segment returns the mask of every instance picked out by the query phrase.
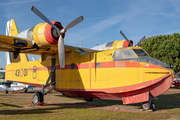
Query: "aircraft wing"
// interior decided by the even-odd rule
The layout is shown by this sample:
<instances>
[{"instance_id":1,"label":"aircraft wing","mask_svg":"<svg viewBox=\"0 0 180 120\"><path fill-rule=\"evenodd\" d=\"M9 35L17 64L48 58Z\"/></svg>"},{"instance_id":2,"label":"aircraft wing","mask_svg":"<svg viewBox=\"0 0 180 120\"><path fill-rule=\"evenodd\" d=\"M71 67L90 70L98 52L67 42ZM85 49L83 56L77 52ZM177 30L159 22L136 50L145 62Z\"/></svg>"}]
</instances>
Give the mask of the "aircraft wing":
<instances>
[{"instance_id":1,"label":"aircraft wing","mask_svg":"<svg viewBox=\"0 0 180 120\"><path fill-rule=\"evenodd\" d=\"M7 90L9 88L5 85L0 85L0 89L3 90Z\"/></svg>"},{"instance_id":2,"label":"aircraft wing","mask_svg":"<svg viewBox=\"0 0 180 120\"><path fill-rule=\"evenodd\" d=\"M13 52L19 51L19 53L33 54L37 55L41 55L42 53L46 53L51 55L58 54L58 47L57 45L49 46L38 47L35 43L33 46L33 43L29 40L25 38L21 38L12 36L0 35L0 51ZM71 52L72 51L76 51L74 52L78 54L76 55L79 55L90 52L94 52L94 50L82 48L70 46L65 45L65 53Z\"/></svg>"},{"instance_id":3,"label":"aircraft wing","mask_svg":"<svg viewBox=\"0 0 180 120\"><path fill-rule=\"evenodd\" d=\"M41 47L41 48L37 46L35 45L37 44L32 45L34 44L29 40L25 38L21 38L12 36L0 35L0 51L12 52L16 52L17 51L21 53L33 54L37 55L41 55L41 53L57 54L58 49L56 45L54 46L48 47L50 46Z\"/></svg>"},{"instance_id":4,"label":"aircraft wing","mask_svg":"<svg viewBox=\"0 0 180 120\"><path fill-rule=\"evenodd\" d=\"M89 49L76 47L72 46L65 45L65 52L69 52L73 51L77 54L75 55L80 55L93 52L96 52L96 50Z\"/></svg>"},{"instance_id":5,"label":"aircraft wing","mask_svg":"<svg viewBox=\"0 0 180 120\"><path fill-rule=\"evenodd\" d=\"M3 90L13 91L22 90L25 88L23 87L8 87L5 85L0 85L0 89Z\"/></svg>"},{"instance_id":6,"label":"aircraft wing","mask_svg":"<svg viewBox=\"0 0 180 120\"><path fill-rule=\"evenodd\" d=\"M16 37L3 35L0 35L0 51L7 51L12 52L17 50L15 49L26 49L31 48L32 44L28 39Z\"/></svg>"},{"instance_id":7,"label":"aircraft wing","mask_svg":"<svg viewBox=\"0 0 180 120\"><path fill-rule=\"evenodd\" d=\"M28 89L32 89L36 87L34 86L27 85L29 86L25 88Z\"/></svg>"},{"instance_id":8,"label":"aircraft wing","mask_svg":"<svg viewBox=\"0 0 180 120\"><path fill-rule=\"evenodd\" d=\"M23 87L10 87L7 89L6 90L10 91L14 91L23 90L25 88Z\"/></svg>"}]
</instances>

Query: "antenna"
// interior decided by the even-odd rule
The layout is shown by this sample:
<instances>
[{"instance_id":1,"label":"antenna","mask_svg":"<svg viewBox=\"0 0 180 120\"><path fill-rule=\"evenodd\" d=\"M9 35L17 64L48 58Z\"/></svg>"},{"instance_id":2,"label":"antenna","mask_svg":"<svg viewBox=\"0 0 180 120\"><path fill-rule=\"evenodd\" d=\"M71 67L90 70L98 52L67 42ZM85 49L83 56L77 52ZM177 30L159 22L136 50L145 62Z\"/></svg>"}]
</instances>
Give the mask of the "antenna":
<instances>
[{"instance_id":1,"label":"antenna","mask_svg":"<svg viewBox=\"0 0 180 120\"><path fill-rule=\"evenodd\" d=\"M79 41L79 48L81 48L81 41Z\"/></svg>"}]
</instances>

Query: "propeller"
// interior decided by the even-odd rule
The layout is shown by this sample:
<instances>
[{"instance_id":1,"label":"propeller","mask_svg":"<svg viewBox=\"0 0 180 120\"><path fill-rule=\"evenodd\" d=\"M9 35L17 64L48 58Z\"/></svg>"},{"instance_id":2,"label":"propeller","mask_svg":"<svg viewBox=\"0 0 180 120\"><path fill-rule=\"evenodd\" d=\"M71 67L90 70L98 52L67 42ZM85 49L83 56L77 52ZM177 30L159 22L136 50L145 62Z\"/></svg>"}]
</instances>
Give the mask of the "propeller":
<instances>
[{"instance_id":1,"label":"propeller","mask_svg":"<svg viewBox=\"0 0 180 120\"><path fill-rule=\"evenodd\" d=\"M120 34L128 41L131 46L133 46L131 42L130 42L122 31L123 30L120 30Z\"/></svg>"},{"instance_id":2,"label":"propeller","mask_svg":"<svg viewBox=\"0 0 180 120\"><path fill-rule=\"evenodd\" d=\"M79 23L84 20L83 16L81 16L76 19L70 23L63 29L61 29L61 30L51 23L40 11L33 6L32 6L31 10L38 16L54 28L55 28L58 34L59 34L58 45L58 52L59 60L60 68L65 68L65 57L64 42L63 35L66 31Z\"/></svg>"},{"instance_id":3,"label":"propeller","mask_svg":"<svg viewBox=\"0 0 180 120\"><path fill-rule=\"evenodd\" d=\"M125 35L122 31L123 30L120 30L120 34L130 43L131 47L132 45ZM136 45L137 46L143 42L146 38L145 36L142 38L141 39Z\"/></svg>"},{"instance_id":4,"label":"propeller","mask_svg":"<svg viewBox=\"0 0 180 120\"><path fill-rule=\"evenodd\" d=\"M58 31L60 30L48 20L40 11L33 6L32 6L31 10L38 16L50 25Z\"/></svg>"},{"instance_id":5,"label":"propeller","mask_svg":"<svg viewBox=\"0 0 180 120\"><path fill-rule=\"evenodd\" d=\"M146 38L145 36L142 38L141 39L136 45L137 46L143 42Z\"/></svg>"}]
</instances>

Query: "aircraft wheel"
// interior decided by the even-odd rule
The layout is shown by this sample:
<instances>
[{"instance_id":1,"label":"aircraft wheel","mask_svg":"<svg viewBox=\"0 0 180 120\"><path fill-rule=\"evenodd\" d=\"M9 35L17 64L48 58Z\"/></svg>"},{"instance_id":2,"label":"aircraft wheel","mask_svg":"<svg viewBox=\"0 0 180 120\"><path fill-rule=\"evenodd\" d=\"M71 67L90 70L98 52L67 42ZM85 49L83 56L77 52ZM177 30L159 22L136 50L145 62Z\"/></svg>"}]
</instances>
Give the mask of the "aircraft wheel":
<instances>
[{"instance_id":1,"label":"aircraft wheel","mask_svg":"<svg viewBox=\"0 0 180 120\"><path fill-rule=\"evenodd\" d=\"M5 93L8 94L8 91L6 89Z\"/></svg>"},{"instance_id":2,"label":"aircraft wheel","mask_svg":"<svg viewBox=\"0 0 180 120\"><path fill-rule=\"evenodd\" d=\"M27 93L28 89L25 89L24 93Z\"/></svg>"},{"instance_id":3,"label":"aircraft wheel","mask_svg":"<svg viewBox=\"0 0 180 120\"><path fill-rule=\"evenodd\" d=\"M152 101L151 108L154 112L155 110L155 105Z\"/></svg>"},{"instance_id":4,"label":"aircraft wheel","mask_svg":"<svg viewBox=\"0 0 180 120\"><path fill-rule=\"evenodd\" d=\"M150 110L150 108L151 108L149 103L144 103L142 106L144 111Z\"/></svg>"},{"instance_id":5,"label":"aircraft wheel","mask_svg":"<svg viewBox=\"0 0 180 120\"><path fill-rule=\"evenodd\" d=\"M87 102L92 102L93 100L93 98L85 98L83 99Z\"/></svg>"},{"instance_id":6,"label":"aircraft wheel","mask_svg":"<svg viewBox=\"0 0 180 120\"><path fill-rule=\"evenodd\" d=\"M33 96L33 103L36 107L40 102L43 102L44 101L44 97L42 93L40 92L35 92Z\"/></svg>"}]
</instances>

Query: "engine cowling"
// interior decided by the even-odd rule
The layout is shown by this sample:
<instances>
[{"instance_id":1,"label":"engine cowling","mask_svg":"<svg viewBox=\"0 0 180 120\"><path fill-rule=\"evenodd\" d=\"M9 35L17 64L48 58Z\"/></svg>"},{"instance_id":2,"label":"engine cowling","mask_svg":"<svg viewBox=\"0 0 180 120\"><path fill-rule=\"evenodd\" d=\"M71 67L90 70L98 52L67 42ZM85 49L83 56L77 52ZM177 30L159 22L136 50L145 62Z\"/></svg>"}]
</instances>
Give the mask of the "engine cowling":
<instances>
[{"instance_id":1,"label":"engine cowling","mask_svg":"<svg viewBox=\"0 0 180 120\"><path fill-rule=\"evenodd\" d=\"M47 46L55 45L59 43L58 42L59 35L56 30L57 29L55 29L50 25L47 23L40 23L36 25L33 29L33 39L35 43L36 43L38 47ZM60 29L60 30L63 29L63 28L60 22L56 21L51 21L54 25ZM63 34L63 38L65 35L66 34Z\"/></svg>"},{"instance_id":2,"label":"engine cowling","mask_svg":"<svg viewBox=\"0 0 180 120\"><path fill-rule=\"evenodd\" d=\"M119 48L129 47L130 45L128 41L126 40L118 40L111 42L96 46L90 49L99 50L106 50L110 49ZM133 41L131 40L129 40L132 45L133 43Z\"/></svg>"},{"instance_id":3,"label":"engine cowling","mask_svg":"<svg viewBox=\"0 0 180 120\"><path fill-rule=\"evenodd\" d=\"M46 46L45 47L58 44L58 42L59 34L58 34L56 29L55 29L50 25L47 23L40 23L36 25L36 26L21 32L22 33L20 33L15 37L26 38L30 41L31 41L32 45L31 47L33 47L33 46L35 42L38 47ZM56 21L51 21L55 26L61 30L62 28L63 30L63 28L60 22ZM63 38L64 38L65 34L62 34Z\"/></svg>"}]
</instances>

